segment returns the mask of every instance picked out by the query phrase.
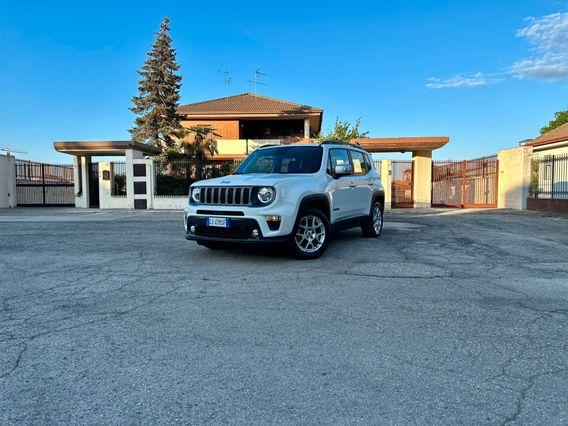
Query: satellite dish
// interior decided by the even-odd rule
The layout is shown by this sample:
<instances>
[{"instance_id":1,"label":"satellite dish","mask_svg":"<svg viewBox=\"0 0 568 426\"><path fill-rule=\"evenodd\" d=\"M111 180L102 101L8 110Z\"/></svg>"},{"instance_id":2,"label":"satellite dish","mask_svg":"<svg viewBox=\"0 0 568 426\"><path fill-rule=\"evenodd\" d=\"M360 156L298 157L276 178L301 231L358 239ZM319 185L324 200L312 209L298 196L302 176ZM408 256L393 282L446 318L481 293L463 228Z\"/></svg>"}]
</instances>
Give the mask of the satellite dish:
<instances>
[{"instance_id":1,"label":"satellite dish","mask_svg":"<svg viewBox=\"0 0 568 426\"><path fill-rule=\"evenodd\" d=\"M7 156L10 156L11 153L25 154L29 154L28 153L27 151L12 149L8 147L0 145L0 151L3 151L7 153Z\"/></svg>"}]
</instances>

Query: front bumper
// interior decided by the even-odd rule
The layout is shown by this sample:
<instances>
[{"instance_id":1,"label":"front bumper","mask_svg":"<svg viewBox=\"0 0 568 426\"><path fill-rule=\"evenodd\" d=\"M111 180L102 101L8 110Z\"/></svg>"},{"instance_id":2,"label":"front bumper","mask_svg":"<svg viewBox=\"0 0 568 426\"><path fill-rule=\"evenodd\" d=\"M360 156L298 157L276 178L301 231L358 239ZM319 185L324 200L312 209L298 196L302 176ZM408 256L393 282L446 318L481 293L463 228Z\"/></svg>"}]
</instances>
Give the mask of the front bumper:
<instances>
[{"instance_id":1,"label":"front bumper","mask_svg":"<svg viewBox=\"0 0 568 426\"><path fill-rule=\"evenodd\" d=\"M186 239L194 241L228 242L237 243L257 244L278 243L283 243L288 241L289 236L279 236L265 237L261 227L256 219L244 217L230 217L230 228L224 228L210 227L206 226L206 216L187 216L186 221ZM253 238L253 230L258 230L258 236ZM191 226L195 226L195 231L191 232Z\"/></svg>"}]
</instances>

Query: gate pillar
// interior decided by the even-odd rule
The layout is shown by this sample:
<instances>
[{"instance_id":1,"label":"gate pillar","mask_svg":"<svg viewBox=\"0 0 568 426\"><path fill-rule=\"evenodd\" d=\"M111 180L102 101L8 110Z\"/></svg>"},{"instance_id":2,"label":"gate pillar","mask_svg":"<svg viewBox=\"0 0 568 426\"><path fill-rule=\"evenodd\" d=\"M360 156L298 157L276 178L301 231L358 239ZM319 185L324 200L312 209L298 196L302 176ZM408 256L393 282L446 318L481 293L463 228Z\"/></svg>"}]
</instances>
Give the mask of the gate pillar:
<instances>
[{"instance_id":1,"label":"gate pillar","mask_svg":"<svg viewBox=\"0 0 568 426\"><path fill-rule=\"evenodd\" d=\"M384 188L385 198L385 204L384 209L391 209L392 190L391 185L392 187L392 164L391 160L381 160L381 174L380 179L381 177L381 182Z\"/></svg>"},{"instance_id":2,"label":"gate pillar","mask_svg":"<svg viewBox=\"0 0 568 426\"><path fill-rule=\"evenodd\" d=\"M89 208L89 177L88 168L92 157L84 155L78 155L73 157L74 159L74 181L75 203L75 207L80 208Z\"/></svg>"},{"instance_id":3,"label":"gate pillar","mask_svg":"<svg viewBox=\"0 0 568 426\"><path fill-rule=\"evenodd\" d=\"M431 200L432 183L431 179L432 171L432 151L414 151L412 154L412 158L414 170L413 185L414 207L417 208L427 208L431 207Z\"/></svg>"},{"instance_id":4,"label":"gate pillar","mask_svg":"<svg viewBox=\"0 0 568 426\"><path fill-rule=\"evenodd\" d=\"M522 147L498 151L498 208L526 209L527 201L530 192L532 148L531 146L524 146Z\"/></svg>"}]
</instances>

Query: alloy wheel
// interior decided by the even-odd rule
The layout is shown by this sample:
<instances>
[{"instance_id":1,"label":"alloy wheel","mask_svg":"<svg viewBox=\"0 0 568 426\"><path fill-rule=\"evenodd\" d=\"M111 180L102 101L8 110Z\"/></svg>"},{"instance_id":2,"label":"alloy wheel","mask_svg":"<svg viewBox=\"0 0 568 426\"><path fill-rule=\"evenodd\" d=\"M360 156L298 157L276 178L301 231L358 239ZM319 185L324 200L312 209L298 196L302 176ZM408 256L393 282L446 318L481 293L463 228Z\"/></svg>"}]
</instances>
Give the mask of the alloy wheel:
<instances>
[{"instance_id":1,"label":"alloy wheel","mask_svg":"<svg viewBox=\"0 0 568 426\"><path fill-rule=\"evenodd\" d=\"M324 223L319 217L313 215L309 215L301 218L300 222L299 222L297 231L295 235L295 243L300 250L306 253L313 253L318 251L323 246L326 236L326 229Z\"/></svg>"},{"instance_id":2,"label":"alloy wheel","mask_svg":"<svg viewBox=\"0 0 568 426\"><path fill-rule=\"evenodd\" d=\"M380 205L376 204L373 210L372 219L373 231L374 229L375 234L379 234L381 230L382 224L382 217Z\"/></svg>"}]
</instances>

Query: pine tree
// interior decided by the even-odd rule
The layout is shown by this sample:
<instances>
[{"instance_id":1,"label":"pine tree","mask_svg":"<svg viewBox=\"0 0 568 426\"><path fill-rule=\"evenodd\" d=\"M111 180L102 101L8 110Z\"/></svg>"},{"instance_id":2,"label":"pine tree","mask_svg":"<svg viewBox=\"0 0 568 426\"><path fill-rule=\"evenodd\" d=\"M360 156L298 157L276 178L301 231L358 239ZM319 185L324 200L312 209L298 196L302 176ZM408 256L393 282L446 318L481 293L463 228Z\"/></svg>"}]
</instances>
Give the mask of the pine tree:
<instances>
[{"instance_id":1,"label":"pine tree","mask_svg":"<svg viewBox=\"0 0 568 426\"><path fill-rule=\"evenodd\" d=\"M133 106L129 109L137 115L134 127L129 130L134 141L151 144L164 150L174 147L176 139L183 135L183 130L180 123L180 117L177 111L182 76L175 73L179 70L179 66L176 62L176 55L169 33L169 20L166 16L161 23L159 32L156 33L156 39L143 66L138 73L141 77L138 86L139 95L132 98Z\"/></svg>"}]
</instances>

